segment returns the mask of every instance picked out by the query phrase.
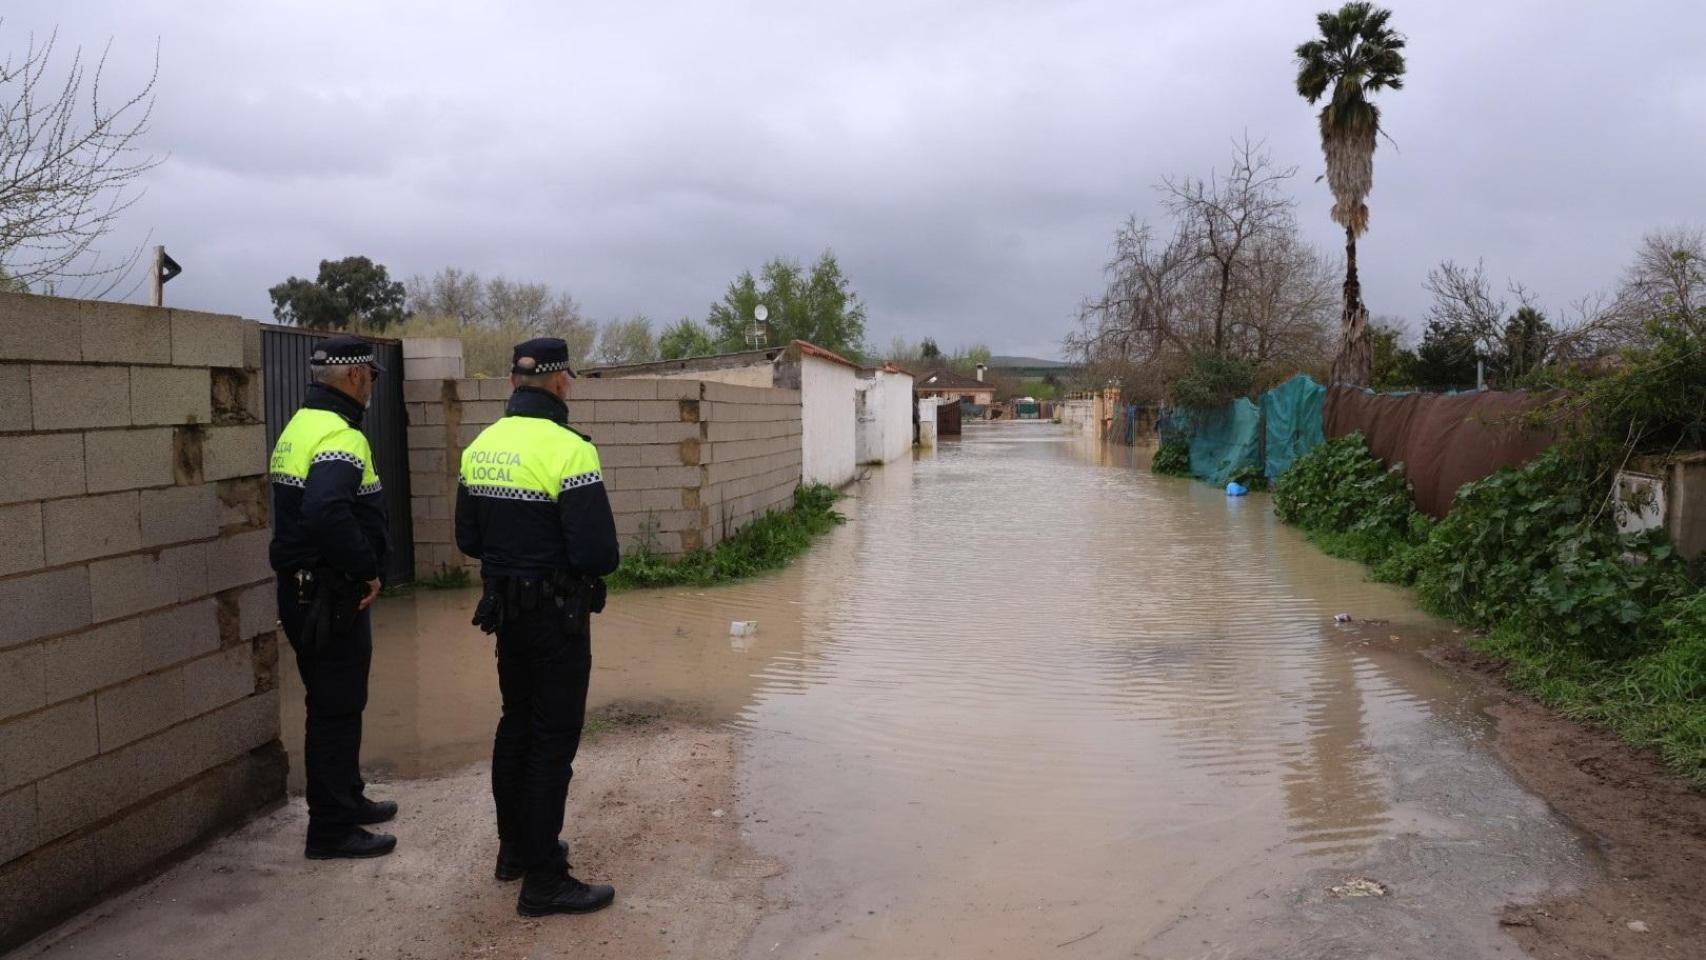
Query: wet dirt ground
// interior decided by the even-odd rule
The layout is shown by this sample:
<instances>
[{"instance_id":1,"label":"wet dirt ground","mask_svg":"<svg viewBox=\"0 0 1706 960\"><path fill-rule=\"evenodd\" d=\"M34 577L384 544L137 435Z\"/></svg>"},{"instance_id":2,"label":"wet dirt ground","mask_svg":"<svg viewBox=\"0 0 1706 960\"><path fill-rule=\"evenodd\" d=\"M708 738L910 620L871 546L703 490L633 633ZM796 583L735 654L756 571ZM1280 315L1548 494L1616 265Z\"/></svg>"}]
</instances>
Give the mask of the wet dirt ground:
<instances>
[{"instance_id":1,"label":"wet dirt ground","mask_svg":"<svg viewBox=\"0 0 1706 960\"><path fill-rule=\"evenodd\" d=\"M1471 675L1421 655L1453 644L1450 627L1418 612L1402 591L1364 581L1361 567L1325 557L1274 518L1265 497L1232 499L1204 485L1149 475L1140 449L1097 447L1047 424L969 427L965 439L871 473L844 506L851 519L787 571L729 588L622 593L596 625L592 709L607 716L664 718L596 733L577 766L570 825L580 872L614 881L625 892L607 915L522 924L488 871L493 840L483 766L497 701L490 642L468 626L470 592L425 593L381 604L364 756L383 794L405 800L401 853L385 861L328 867L299 861L300 800L21 952L23 956L758 957L1484 958L1706 955L1671 909L1630 928L1647 886L1605 900L1611 873L1650 870L1609 848L1592 814L1618 802L1566 789L1569 757L1517 763L1498 728L1518 706ZM1536 712L1529 739L1584 744L1560 721ZM301 691L287 684L286 747L298 755ZM729 637L730 620L757 620L754 636Z\"/></svg>"}]
</instances>

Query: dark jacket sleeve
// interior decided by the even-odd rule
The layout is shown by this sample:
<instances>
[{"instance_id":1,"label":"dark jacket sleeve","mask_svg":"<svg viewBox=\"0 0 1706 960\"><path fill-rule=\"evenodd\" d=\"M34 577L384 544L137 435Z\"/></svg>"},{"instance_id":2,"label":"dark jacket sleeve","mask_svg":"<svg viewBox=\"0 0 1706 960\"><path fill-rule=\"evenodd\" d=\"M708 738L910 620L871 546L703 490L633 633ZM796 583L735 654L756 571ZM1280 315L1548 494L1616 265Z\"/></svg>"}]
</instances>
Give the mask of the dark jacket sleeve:
<instances>
[{"instance_id":1,"label":"dark jacket sleeve","mask_svg":"<svg viewBox=\"0 0 1706 960\"><path fill-rule=\"evenodd\" d=\"M455 511L455 534L458 547L465 555L477 559L483 558L483 547L478 504L465 485L458 483Z\"/></svg>"},{"instance_id":2,"label":"dark jacket sleeve","mask_svg":"<svg viewBox=\"0 0 1706 960\"><path fill-rule=\"evenodd\" d=\"M345 461L329 460L312 464L306 479L302 504L302 516L310 537L321 555L331 567L357 580L365 582L379 577L379 559L362 527L356 520L352 509L362 477L362 469Z\"/></svg>"},{"instance_id":3,"label":"dark jacket sleeve","mask_svg":"<svg viewBox=\"0 0 1706 960\"><path fill-rule=\"evenodd\" d=\"M615 571L621 559L614 520L605 486L600 482L573 488L560 493L558 504L570 566L584 576L605 576Z\"/></svg>"}]
</instances>

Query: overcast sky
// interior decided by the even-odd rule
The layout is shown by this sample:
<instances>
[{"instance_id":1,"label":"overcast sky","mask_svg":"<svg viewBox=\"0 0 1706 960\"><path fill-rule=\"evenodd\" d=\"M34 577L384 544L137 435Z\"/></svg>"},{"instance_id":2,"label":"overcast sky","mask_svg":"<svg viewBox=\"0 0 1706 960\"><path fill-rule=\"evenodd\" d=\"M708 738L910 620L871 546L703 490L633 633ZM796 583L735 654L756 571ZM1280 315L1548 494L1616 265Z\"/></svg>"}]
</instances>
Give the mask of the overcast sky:
<instances>
[{"instance_id":1,"label":"overcast sky","mask_svg":"<svg viewBox=\"0 0 1706 960\"><path fill-rule=\"evenodd\" d=\"M29 32L59 28L62 51L114 42L108 81L120 90L143 79L158 40L161 78L149 148L165 155L115 246L153 234L187 269L168 289L168 304L269 317L266 288L292 274L312 276L320 259L368 254L400 278L452 265L567 289L593 318L641 312L660 324L705 313L734 275L779 254L807 261L832 248L869 308L868 342L879 349L895 335L1054 357L1084 295L1095 292L1114 231L1126 215L1156 216L1158 178L1224 167L1231 139L1246 131L1300 173L1293 183L1307 237L1337 252L1312 110L1294 94L1292 53L1326 0L1218 2L782 2L650 3L121 0L13 0L0 27L6 50L20 51ZM1552 309L1612 284L1641 234L1657 226L1706 223L1706 5L1694 0L1613 3L1564 0L1395 2L1394 25L1410 37L1408 87L1380 100L1391 137L1377 152L1371 230L1360 248L1366 299L1375 314L1422 315L1426 269L1441 258L1484 259L1493 278L1522 280Z\"/></svg>"}]
</instances>

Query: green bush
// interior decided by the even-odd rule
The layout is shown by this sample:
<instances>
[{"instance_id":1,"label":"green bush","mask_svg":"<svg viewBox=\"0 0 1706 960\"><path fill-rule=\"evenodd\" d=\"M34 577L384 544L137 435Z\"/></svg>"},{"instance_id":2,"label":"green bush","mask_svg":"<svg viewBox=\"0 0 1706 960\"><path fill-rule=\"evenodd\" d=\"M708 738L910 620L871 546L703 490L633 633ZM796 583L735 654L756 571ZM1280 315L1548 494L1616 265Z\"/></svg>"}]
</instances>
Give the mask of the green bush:
<instances>
[{"instance_id":1,"label":"green bush","mask_svg":"<svg viewBox=\"0 0 1706 960\"><path fill-rule=\"evenodd\" d=\"M1263 466L1259 464L1250 464L1241 467L1230 475L1229 482L1235 482L1240 484L1250 491L1264 491L1269 489L1269 483Z\"/></svg>"},{"instance_id":2,"label":"green bush","mask_svg":"<svg viewBox=\"0 0 1706 960\"><path fill-rule=\"evenodd\" d=\"M653 544L644 536L639 547L626 553L618 570L606 580L612 589L690 585L706 586L730 582L781 568L806 550L817 537L846 521L833 507L841 495L821 483L797 487L792 509L767 513L715 547L673 559L657 553Z\"/></svg>"},{"instance_id":3,"label":"green bush","mask_svg":"<svg viewBox=\"0 0 1706 960\"><path fill-rule=\"evenodd\" d=\"M1323 442L1296 460L1274 485L1274 499L1278 517L1303 528L1327 552L1373 565L1383 564L1394 550L1414 543L1418 533L1425 533L1426 523L1415 518L1412 489L1399 468L1387 468L1374 458L1359 432Z\"/></svg>"},{"instance_id":4,"label":"green bush","mask_svg":"<svg viewBox=\"0 0 1706 960\"><path fill-rule=\"evenodd\" d=\"M1617 532L1594 469L1570 451L1555 448L1520 468L1508 468L1461 488L1448 516L1436 524L1411 508L1407 483L1373 459L1359 436L1330 440L1298 460L1276 485L1275 500L1280 517L1301 527L1327 552L1369 563L1377 580L1415 584L1423 606L1488 631L1470 642L1509 661L1508 680L1569 716L1605 725L1633 742L1652 747L1677 771L1706 784L1706 594L1692 584L1660 532L1628 537Z\"/></svg>"},{"instance_id":5,"label":"green bush","mask_svg":"<svg viewBox=\"0 0 1706 960\"><path fill-rule=\"evenodd\" d=\"M1186 442L1174 440L1161 443L1152 460L1151 468L1154 473L1172 476L1190 476L1191 472L1189 446Z\"/></svg>"},{"instance_id":6,"label":"green bush","mask_svg":"<svg viewBox=\"0 0 1706 960\"><path fill-rule=\"evenodd\" d=\"M1248 396L1255 382L1256 369L1252 363L1237 357L1206 350L1194 351L1187 357L1184 371L1168 388L1168 398L1174 406L1196 410L1215 410L1236 398Z\"/></svg>"},{"instance_id":7,"label":"green bush","mask_svg":"<svg viewBox=\"0 0 1706 960\"><path fill-rule=\"evenodd\" d=\"M1462 488L1449 515L1435 526L1418 557L1416 586L1425 606L1482 628L1511 620L1527 621L1556 641L1598 658L1626 657L1642 650L1660 628L1655 614L1691 589L1683 569L1661 535L1623 536L1616 532L1609 508L1582 466L1555 448L1520 468L1506 468Z\"/></svg>"}]
</instances>

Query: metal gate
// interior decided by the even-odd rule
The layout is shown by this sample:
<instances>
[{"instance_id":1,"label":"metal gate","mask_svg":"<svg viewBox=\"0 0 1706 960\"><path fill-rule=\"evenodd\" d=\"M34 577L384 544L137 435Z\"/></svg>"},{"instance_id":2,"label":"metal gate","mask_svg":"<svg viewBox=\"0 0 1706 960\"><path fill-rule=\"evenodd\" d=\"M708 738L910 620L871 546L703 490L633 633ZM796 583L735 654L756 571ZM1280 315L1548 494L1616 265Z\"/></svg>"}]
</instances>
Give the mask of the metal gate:
<instances>
[{"instance_id":1,"label":"metal gate","mask_svg":"<svg viewBox=\"0 0 1706 960\"><path fill-rule=\"evenodd\" d=\"M411 511L407 441L407 416L403 395L403 354L400 341L365 337L374 345L376 357L386 372L378 379L362 428L369 441L383 487L392 548L385 577L390 584L412 580L414 544ZM269 452L290 418L305 400L308 384L308 361L314 341L329 336L328 332L273 325L262 325L262 361L264 376L266 422Z\"/></svg>"}]
</instances>

